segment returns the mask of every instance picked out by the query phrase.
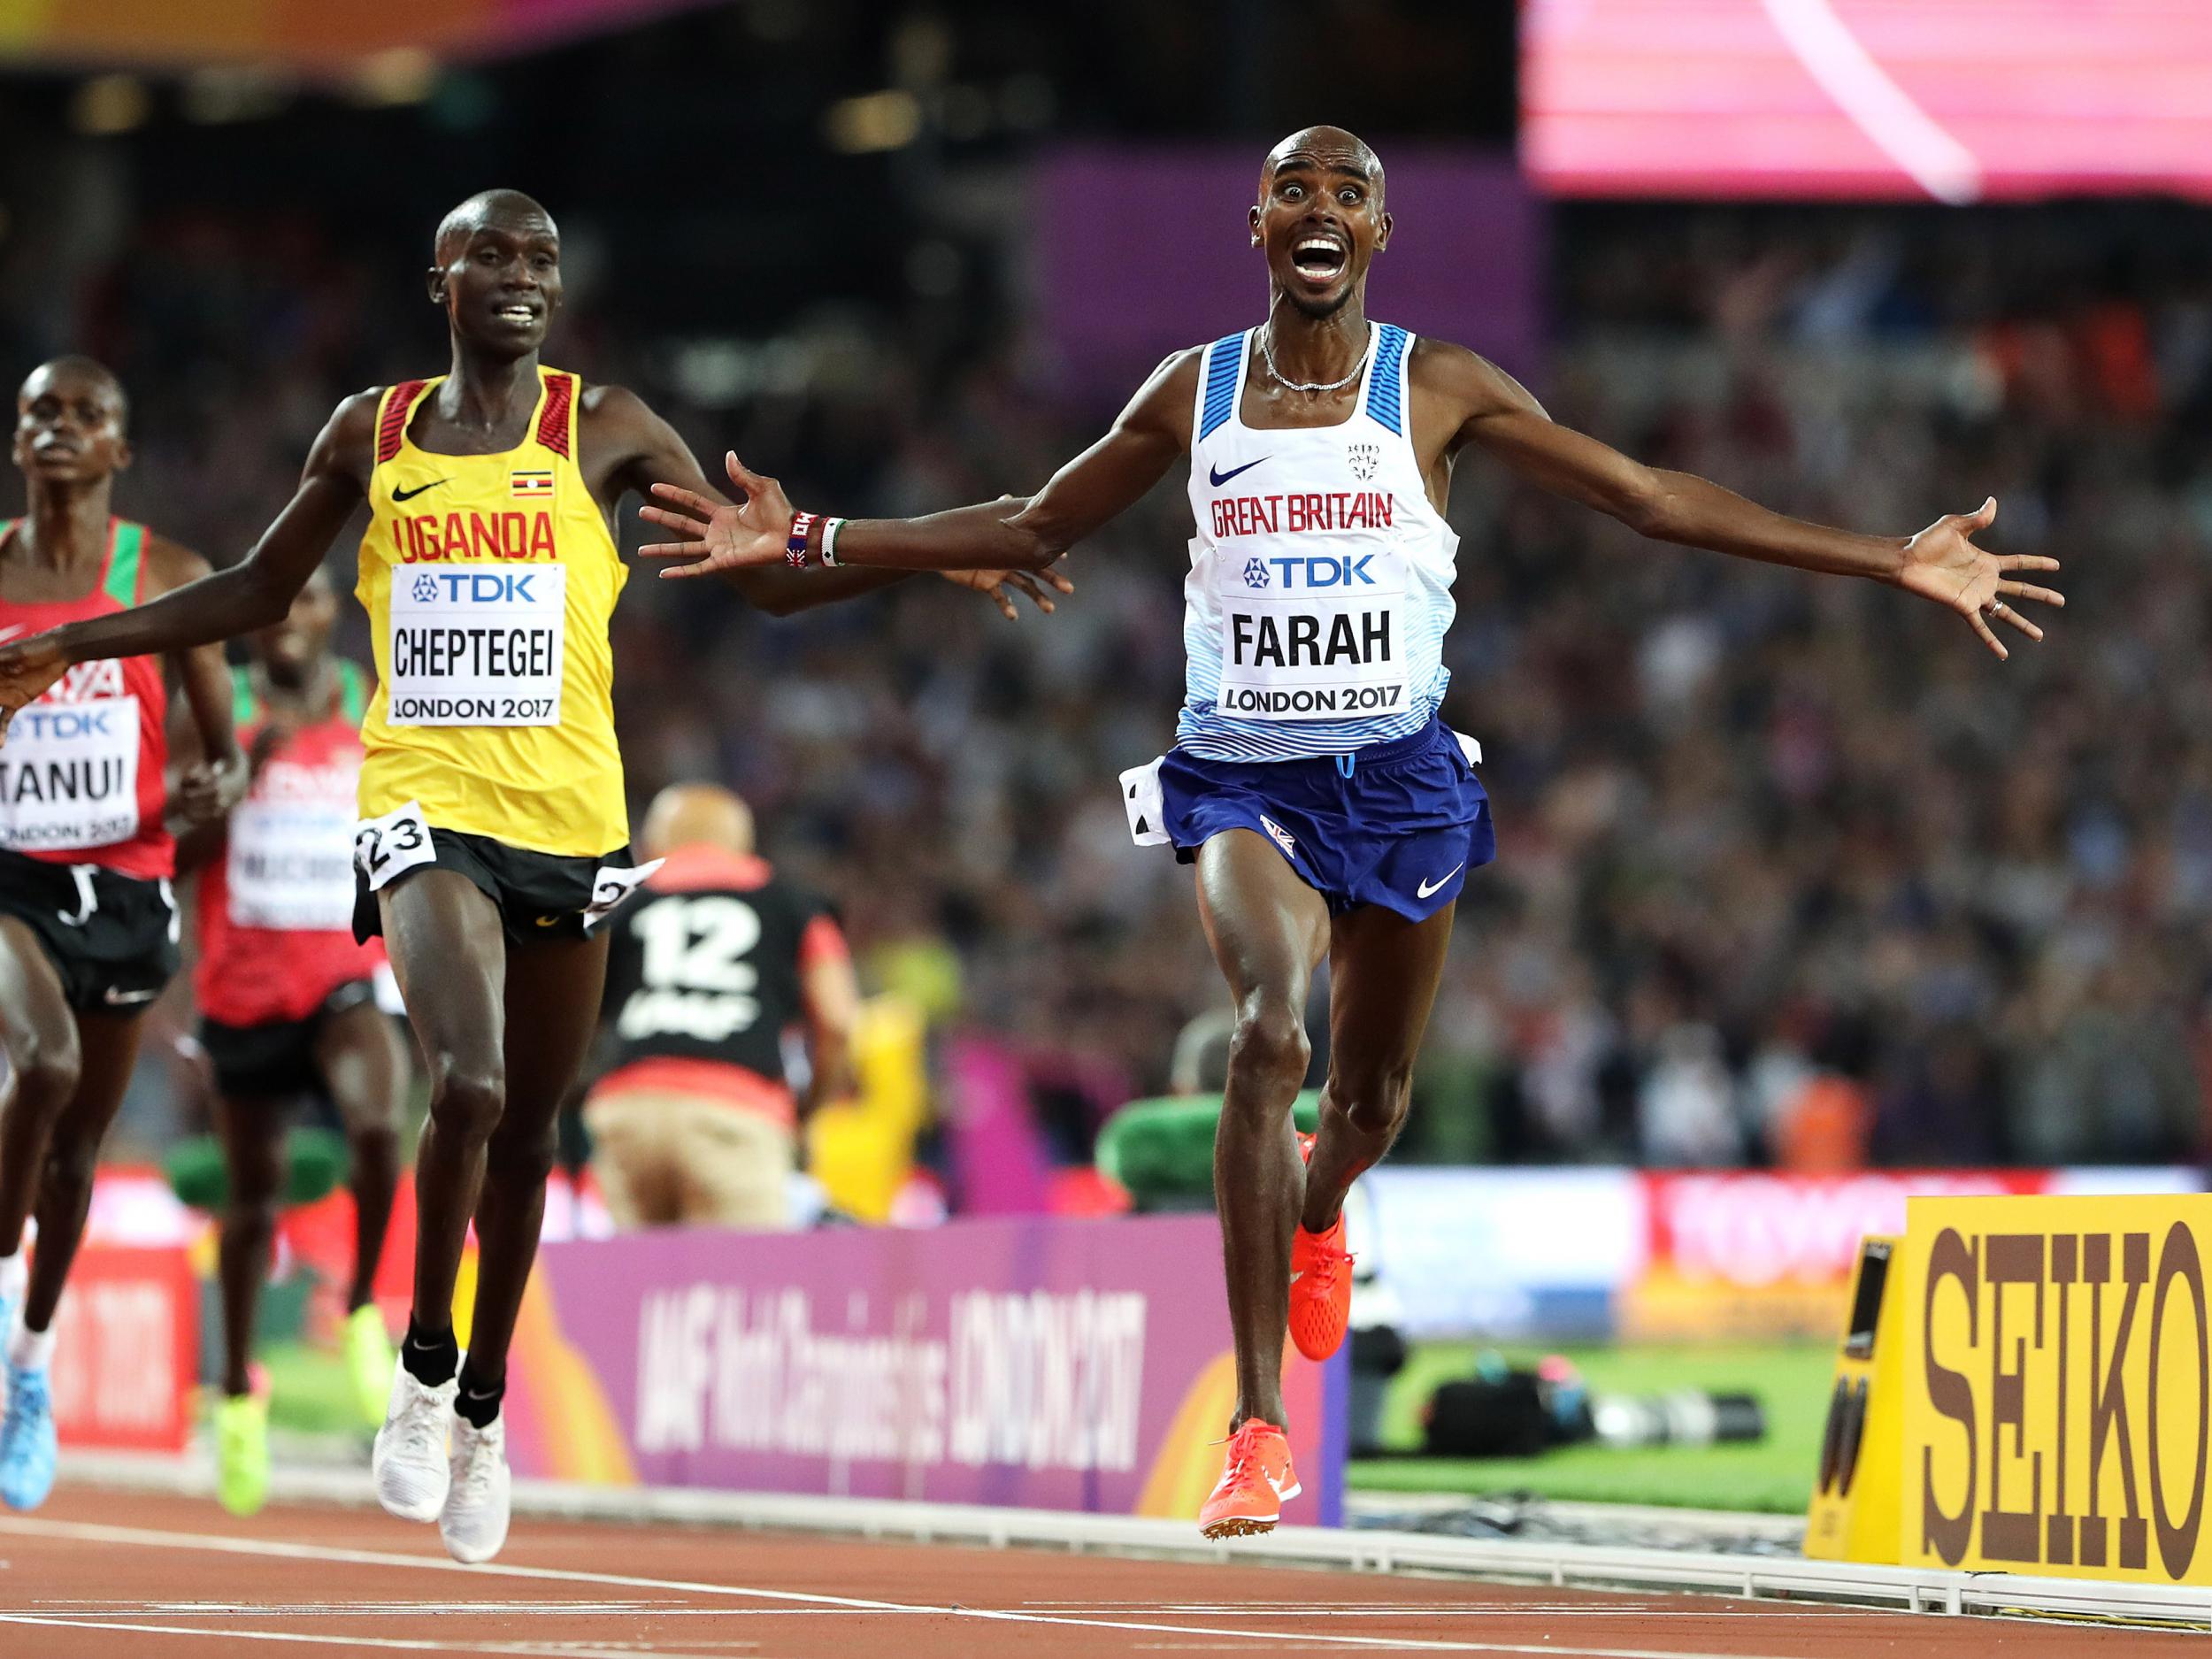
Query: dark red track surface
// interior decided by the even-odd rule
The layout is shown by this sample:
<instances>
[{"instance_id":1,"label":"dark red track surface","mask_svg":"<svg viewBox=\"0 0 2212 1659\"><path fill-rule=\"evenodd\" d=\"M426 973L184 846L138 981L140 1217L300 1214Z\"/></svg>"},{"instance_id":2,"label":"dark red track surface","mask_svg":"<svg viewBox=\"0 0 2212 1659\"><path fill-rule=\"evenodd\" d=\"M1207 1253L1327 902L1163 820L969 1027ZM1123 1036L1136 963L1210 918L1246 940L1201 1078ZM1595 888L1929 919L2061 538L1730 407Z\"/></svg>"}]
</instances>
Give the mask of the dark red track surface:
<instances>
[{"instance_id":1,"label":"dark red track surface","mask_svg":"<svg viewBox=\"0 0 2212 1659\"><path fill-rule=\"evenodd\" d=\"M587 1659L969 1659L1197 1655L1531 1654L1576 1659L1694 1659L1694 1655L1817 1659L1996 1655L2033 1659L2212 1654L2206 1637L1652 1595L1612 1595L1262 1567L1175 1564L1049 1553L864 1543L715 1530L518 1522L504 1557L489 1568L458 1568L445 1557L432 1530L358 1511L282 1509L239 1523L206 1502L65 1490L35 1517L0 1517L0 1655L9 1659L179 1659L403 1653Z\"/></svg>"}]
</instances>

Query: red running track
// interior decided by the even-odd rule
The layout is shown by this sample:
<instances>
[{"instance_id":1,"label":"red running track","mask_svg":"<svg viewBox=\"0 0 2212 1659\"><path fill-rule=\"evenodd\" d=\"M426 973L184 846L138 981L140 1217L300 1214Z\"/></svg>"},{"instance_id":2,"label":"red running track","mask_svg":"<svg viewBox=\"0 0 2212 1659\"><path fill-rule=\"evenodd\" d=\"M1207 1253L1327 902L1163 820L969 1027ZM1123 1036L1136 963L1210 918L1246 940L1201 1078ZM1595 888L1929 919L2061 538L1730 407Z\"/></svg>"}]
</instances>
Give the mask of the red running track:
<instances>
[{"instance_id":1,"label":"red running track","mask_svg":"<svg viewBox=\"0 0 2212 1659\"><path fill-rule=\"evenodd\" d=\"M450 1563L430 1530L363 1511L289 1509L237 1522L205 1501L65 1491L35 1517L0 1516L0 1655L11 1659L241 1659L397 1653L585 1659L966 1659L1177 1655L1545 1655L1571 1659L1877 1659L1882 1655L2085 1659L2212 1653L2201 1636L1654 1595L1613 1595L1261 1566L1182 1564L1038 1551L883 1544L709 1529L520 1522L501 1561L474 1569Z\"/></svg>"}]
</instances>

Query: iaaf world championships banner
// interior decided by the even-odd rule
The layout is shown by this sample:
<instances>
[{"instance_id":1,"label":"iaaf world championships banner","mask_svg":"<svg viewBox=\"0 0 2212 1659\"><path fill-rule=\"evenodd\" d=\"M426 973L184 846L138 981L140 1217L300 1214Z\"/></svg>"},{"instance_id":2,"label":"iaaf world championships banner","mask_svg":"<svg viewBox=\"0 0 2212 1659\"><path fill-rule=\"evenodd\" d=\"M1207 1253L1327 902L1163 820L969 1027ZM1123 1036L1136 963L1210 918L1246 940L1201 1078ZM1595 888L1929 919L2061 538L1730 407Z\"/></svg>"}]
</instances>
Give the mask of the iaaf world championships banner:
<instances>
[{"instance_id":1,"label":"iaaf world championships banner","mask_svg":"<svg viewBox=\"0 0 2212 1659\"><path fill-rule=\"evenodd\" d=\"M1217 1477L1235 1391L1217 1225L1210 1216L1079 1220L1044 1217L961 1222L929 1230L841 1229L778 1236L687 1230L545 1246L518 1330L507 1408L509 1449L517 1473L541 1478L1192 1517ZM1340 1515L1347 1360L1342 1353L1325 1368L1292 1357L1285 1375L1294 1453L1304 1492L1286 1519L1334 1525Z\"/></svg>"}]
</instances>

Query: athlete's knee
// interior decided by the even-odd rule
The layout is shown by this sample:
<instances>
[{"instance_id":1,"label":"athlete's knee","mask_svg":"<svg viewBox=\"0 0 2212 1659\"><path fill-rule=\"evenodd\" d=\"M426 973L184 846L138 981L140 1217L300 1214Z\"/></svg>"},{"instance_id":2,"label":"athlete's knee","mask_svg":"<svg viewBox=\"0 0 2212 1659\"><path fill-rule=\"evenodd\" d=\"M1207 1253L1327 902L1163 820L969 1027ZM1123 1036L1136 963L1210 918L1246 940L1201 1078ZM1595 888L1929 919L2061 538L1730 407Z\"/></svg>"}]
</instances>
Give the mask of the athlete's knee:
<instances>
[{"instance_id":1,"label":"athlete's knee","mask_svg":"<svg viewBox=\"0 0 2212 1659\"><path fill-rule=\"evenodd\" d=\"M1299 1010L1286 999L1263 996L1251 999L1240 1010L1231 1042L1229 1065L1233 1091L1242 1094L1256 1089L1263 1094L1294 1094L1305 1077L1312 1051Z\"/></svg>"},{"instance_id":2,"label":"athlete's knee","mask_svg":"<svg viewBox=\"0 0 2212 1659\"><path fill-rule=\"evenodd\" d=\"M549 1177L558 1157L558 1126L550 1118L526 1125L511 1118L494 1137L488 1152L487 1179L496 1179L511 1189L541 1185Z\"/></svg>"},{"instance_id":3,"label":"athlete's knee","mask_svg":"<svg viewBox=\"0 0 2212 1659\"><path fill-rule=\"evenodd\" d=\"M1331 1074L1330 1099L1356 1133L1366 1137L1394 1137L1401 1131L1409 1111L1412 1065L1409 1058L1394 1058L1380 1062L1349 1062L1339 1055Z\"/></svg>"},{"instance_id":4,"label":"athlete's knee","mask_svg":"<svg viewBox=\"0 0 2212 1659\"><path fill-rule=\"evenodd\" d=\"M77 1130L65 1119L50 1132L42 1171L42 1209L49 1202L58 1203L65 1210L88 1197L96 1175L100 1137Z\"/></svg>"},{"instance_id":5,"label":"athlete's knee","mask_svg":"<svg viewBox=\"0 0 2212 1659\"><path fill-rule=\"evenodd\" d=\"M10 1033L6 1047L8 1061L15 1079L17 1099L25 1109L42 1117L56 1113L74 1095L81 1072L81 1050L73 1021L51 1033L42 1033L28 1025Z\"/></svg>"},{"instance_id":6,"label":"athlete's knee","mask_svg":"<svg viewBox=\"0 0 2212 1659\"><path fill-rule=\"evenodd\" d=\"M255 1148L250 1154L233 1156L227 1173L231 1190L230 1203L232 1208L257 1209L266 1205L273 1211L286 1171L276 1148Z\"/></svg>"},{"instance_id":7,"label":"athlete's knee","mask_svg":"<svg viewBox=\"0 0 2212 1659\"><path fill-rule=\"evenodd\" d=\"M238 1191L233 1192L223 1209L222 1222L225 1236L234 1239L266 1239L274 1233L280 1211L274 1191Z\"/></svg>"},{"instance_id":8,"label":"athlete's knee","mask_svg":"<svg viewBox=\"0 0 2212 1659\"><path fill-rule=\"evenodd\" d=\"M440 1131L455 1133L472 1142L488 1141L502 1118L505 1104L505 1080L503 1067L495 1062L488 1063L441 1052L430 1056L428 1067L431 1087L430 1111Z\"/></svg>"},{"instance_id":9,"label":"athlete's knee","mask_svg":"<svg viewBox=\"0 0 2212 1659\"><path fill-rule=\"evenodd\" d=\"M365 1160L380 1164L389 1162L397 1153L400 1137L396 1121L380 1120L351 1123L347 1129L347 1138L357 1168Z\"/></svg>"}]
</instances>

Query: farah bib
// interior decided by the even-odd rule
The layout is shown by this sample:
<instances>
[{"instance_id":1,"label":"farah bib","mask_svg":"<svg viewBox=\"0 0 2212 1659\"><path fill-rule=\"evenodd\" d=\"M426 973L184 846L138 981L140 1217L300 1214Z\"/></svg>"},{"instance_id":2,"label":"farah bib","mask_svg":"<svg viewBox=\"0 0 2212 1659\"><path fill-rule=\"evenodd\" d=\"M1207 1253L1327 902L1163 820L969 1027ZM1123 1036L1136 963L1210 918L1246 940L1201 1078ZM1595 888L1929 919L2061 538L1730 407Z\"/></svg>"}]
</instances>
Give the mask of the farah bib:
<instances>
[{"instance_id":1,"label":"farah bib","mask_svg":"<svg viewBox=\"0 0 2212 1659\"><path fill-rule=\"evenodd\" d=\"M1395 326L1375 326L1351 419L1329 427L1252 429L1237 414L1254 349L1250 333L1229 336L1206 349L1194 410L1189 493L1197 533L1191 543L1184 633L1189 670L1177 747L1215 760L1282 760L1344 753L1417 733L1433 718L1448 682L1440 645L1450 621L1457 537L1430 503L1405 419L1405 381L1414 338Z\"/></svg>"}]
</instances>

